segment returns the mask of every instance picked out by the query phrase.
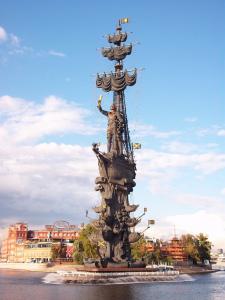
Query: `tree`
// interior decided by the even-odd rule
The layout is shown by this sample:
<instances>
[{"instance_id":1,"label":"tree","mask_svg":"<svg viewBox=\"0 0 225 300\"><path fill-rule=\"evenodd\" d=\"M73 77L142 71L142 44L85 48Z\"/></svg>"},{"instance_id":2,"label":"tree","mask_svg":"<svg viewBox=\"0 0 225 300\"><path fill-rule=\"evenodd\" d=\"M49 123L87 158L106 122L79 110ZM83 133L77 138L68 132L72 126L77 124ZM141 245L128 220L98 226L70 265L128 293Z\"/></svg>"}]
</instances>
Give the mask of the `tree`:
<instances>
[{"instance_id":1,"label":"tree","mask_svg":"<svg viewBox=\"0 0 225 300\"><path fill-rule=\"evenodd\" d=\"M52 244L51 249L51 257L53 261L57 259L58 258L65 258L66 256L66 247L64 245L63 246L61 242L60 244L58 243L56 244Z\"/></svg>"},{"instance_id":2,"label":"tree","mask_svg":"<svg viewBox=\"0 0 225 300\"><path fill-rule=\"evenodd\" d=\"M137 242L132 244L131 249L131 254L133 259L136 260L140 260L146 257L146 243L147 243L144 237L142 236Z\"/></svg>"},{"instance_id":3,"label":"tree","mask_svg":"<svg viewBox=\"0 0 225 300\"><path fill-rule=\"evenodd\" d=\"M162 241L160 240L156 240L154 243L154 249L152 252L148 252L147 249L148 249L147 244L148 243L144 236L142 236L139 241L133 244L131 249L132 257L135 260L143 260L148 264L159 264L160 262L164 262L171 263L171 259L172 258L163 256L161 252L161 247Z\"/></svg>"},{"instance_id":4,"label":"tree","mask_svg":"<svg viewBox=\"0 0 225 300\"><path fill-rule=\"evenodd\" d=\"M190 260L194 263L192 264L197 264L197 263L199 259L198 251L197 246L197 240L195 236L191 234L181 235L181 240L184 247L184 251L186 254L188 258L188 260Z\"/></svg>"},{"instance_id":5,"label":"tree","mask_svg":"<svg viewBox=\"0 0 225 300\"><path fill-rule=\"evenodd\" d=\"M74 243L74 251L73 255L75 260L79 263L83 264L83 260L86 258L95 258L93 259L99 258L98 244L95 237L99 235L99 231L91 224L87 224L80 232L79 237Z\"/></svg>"},{"instance_id":6,"label":"tree","mask_svg":"<svg viewBox=\"0 0 225 300\"><path fill-rule=\"evenodd\" d=\"M210 252L211 252L212 244L208 239L208 237L202 233L200 233L200 234L196 236L197 242L197 247L199 259L203 264L205 260L206 260L210 261L211 257Z\"/></svg>"},{"instance_id":7,"label":"tree","mask_svg":"<svg viewBox=\"0 0 225 300\"><path fill-rule=\"evenodd\" d=\"M184 247L184 250L188 257L188 259L193 261L193 264L204 263L204 260L210 260L210 254L212 245L207 236L202 233L198 234L200 235L195 236L190 234L182 235L181 239L183 243Z\"/></svg>"},{"instance_id":8,"label":"tree","mask_svg":"<svg viewBox=\"0 0 225 300\"><path fill-rule=\"evenodd\" d=\"M147 254L146 261L147 263L152 264L158 264L163 263L172 264L173 260L171 256L167 256L163 253L162 248L163 241L159 239L157 239L154 243L154 251L151 252Z\"/></svg>"}]
</instances>

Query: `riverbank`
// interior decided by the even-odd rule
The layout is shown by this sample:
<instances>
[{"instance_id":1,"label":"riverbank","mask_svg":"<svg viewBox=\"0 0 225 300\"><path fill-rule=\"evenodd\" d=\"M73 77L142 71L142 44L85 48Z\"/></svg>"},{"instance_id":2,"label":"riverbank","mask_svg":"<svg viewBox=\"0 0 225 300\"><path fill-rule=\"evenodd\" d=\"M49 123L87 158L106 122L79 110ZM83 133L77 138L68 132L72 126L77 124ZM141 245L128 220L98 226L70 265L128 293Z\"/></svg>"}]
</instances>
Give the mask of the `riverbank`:
<instances>
[{"instance_id":1,"label":"riverbank","mask_svg":"<svg viewBox=\"0 0 225 300\"><path fill-rule=\"evenodd\" d=\"M50 273L55 273L59 271L73 271L77 269L81 270L84 267L79 265L73 264L53 264L33 263L0 263L0 269L5 269L23 271L41 272ZM199 274L205 274L210 273L217 272L217 270L212 270L205 268L197 266L190 266L186 267L178 267L174 269L178 271L179 271L180 274L186 274L190 275Z\"/></svg>"},{"instance_id":2,"label":"riverbank","mask_svg":"<svg viewBox=\"0 0 225 300\"><path fill-rule=\"evenodd\" d=\"M166 281L143 284L138 284L134 282L131 284L120 280L118 285L112 284L105 285L99 284L90 284L86 285L78 284L63 284L62 279L58 277L57 273L48 273L6 270L0 270L0 300L23 300L27 299L38 300L42 299L47 300L78 300L82 299L95 300L116 300L127 299L140 300L149 299L172 300L185 300L196 299L200 300L213 299L224 299L225 287L225 272L219 272L210 274L193 276L185 275L179 276L177 280L165 282Z\"/></svg>"},{"instance_id":3,"label":"riverbank","mask_svg":"<svg viewBox=\"0 0 225 300\"><path fill-rule=\"evenodd\" d=\"M103 270L94 272L92 271L82 271L64 272L66 271L61 272L57 272L64 283L92 284L108 284L129 283L146 282L161 281L159 282L166 281L173 281L177 279L179 275L179 271L156 271L154 272L143 269L137 271L131 268L131 271L126 270L113 272L108 271L104 272Z\"/></svg>"},{"instance_id":4,"label":"riverbank","mask_svg":"<svg viewBox=\"0 0 225 300\"><path fill-rule=\"evenodd\" d=\"M192 275L197 274L195 275L200 274L204 274L217 272L219 270L214 270L207 268L206 268L199 266L188 266L186 267L176 267L176 270L178 270L180 274L185 274Z\"/></svg>"},{"instance_id":5,"label":"riverbank","mask_svg":"<svg viewBox=\"0 0 225 300\"><path fill-rule=\"evenodd\" d=\"M55 273L55 272L64 270L67 271L71 271L75 270L78 266L79 265L71 264L50 264L52 265L41 263L0 263L0 269L6 270L6 269L10 270L27 271L38 272Z\"/></svg>"}]
</instances>

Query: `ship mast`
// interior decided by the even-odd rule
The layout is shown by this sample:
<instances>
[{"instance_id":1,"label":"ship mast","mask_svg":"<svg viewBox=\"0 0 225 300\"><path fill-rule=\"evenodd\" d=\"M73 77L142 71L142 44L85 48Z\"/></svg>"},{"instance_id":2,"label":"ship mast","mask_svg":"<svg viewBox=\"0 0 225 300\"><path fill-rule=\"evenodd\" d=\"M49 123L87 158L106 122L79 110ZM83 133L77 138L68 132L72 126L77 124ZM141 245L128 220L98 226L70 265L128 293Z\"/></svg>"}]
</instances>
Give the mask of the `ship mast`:
<instances>
[{"instance_id":1,"label":"ship mast","mask_svg":"<svg viewBox=\"0 0 225 300\"><path fill-rule=\"evenodd\" d=\"M129 202L129 196L136 184L134 180L136 175L136 165L134 161L132 144L131 144L129 132L125 98L125 90L127 86L133 86L136 82L137 73L136 69L130 72L123 68L123 62L127 55L130 55L132 51L132 44L126 45L127 33L122 31L121 23L127 23L127 19L121 19L116 28L116 32L112 35L108 35L107 39L111 46L107 48L102 48L102 55L112 61L115 61L114 66L114 71L109 74L97 74L96 82L96 86L106 92L113 92L113 99L110 111L104 110L101 105L102 97L98 99L98 108L100 112L108 118L107 137L107 152L100 152L97 144L93 144L93 150L98 158L99 176L95 179L96 186L95 190L100 192L102 200L100 206L94 208L94 211L99 214L99 219L94 221L94 225L101 230L102 236L107 245L107 249L105 255L106 262L115 263L123 263L131 261L131 244L139 240L141 235L130 230L140 222L140 218L132 218L129 214L137 210L138 205L131 205Z\"/></svg>"},{"instance_id":2,"label":"ship mast","mask_svg":"<svg viewBox=\"0 0 225 300\"><path fill-rule=\"evenodd\" d=\"M102 48L102 55L110 60L115 60L114 68L114 72L110 74L97 75L96 86L102 89L107 92L113 91L113 102L120 113L123 117L124 123L124 128L122 136L123 154L133 162L134 161L133 150L132 146L129 132L127 114L126 109L125 94L125 90L127 86L131 86L135 84L137 75L136 69L128 72L123 66L123 61L126 57L126 56L131 54L132 50L132 44L127 45L123 44L127 39L127 33L122 31L121 23L128 22L128 19L120 19L116 28L116 33L112 35L107 35L108 42L114 46L106 48Z\"/></svg>"}]
</instances>

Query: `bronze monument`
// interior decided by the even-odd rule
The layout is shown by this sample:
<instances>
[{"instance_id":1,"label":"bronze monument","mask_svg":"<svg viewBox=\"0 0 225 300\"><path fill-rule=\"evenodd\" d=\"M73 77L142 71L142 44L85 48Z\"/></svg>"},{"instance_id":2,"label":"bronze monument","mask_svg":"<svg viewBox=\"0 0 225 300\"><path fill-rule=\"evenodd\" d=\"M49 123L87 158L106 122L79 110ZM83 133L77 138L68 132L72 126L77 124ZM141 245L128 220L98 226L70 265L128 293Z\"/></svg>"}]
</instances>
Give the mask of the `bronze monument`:
<instances>
[{"instance_id":1,"label":"bronze monument","mask_svg":"<svg viewBox=\"0 0 225 300\"><path fill-rule=\"evenodd\" d=\"M114 61L114 71L109 74L97 74L96 86L106 92L113 92L113 103L111 104L110 111L106 111L101 107L102 97L101 95L98 101L98 110L108 118L107 139L107 153L100 152L98 144L93 144L93 150L98 158L99 176L95 179L96 187L96 191L101 192L101 205L94 208L94 211L99 214L99 219L94 222L95 226L101 229L103 239L107 243L107 248L104 259L112 265L125 264L132 265L131 248L131 243L137 242L141 235L130 230L140 222L140 218L131 217L130 213L135 211L139 205L131 205L129 202L129 194L132 192L135 185L136 165L134 160L133 147L130 139L126 109L125 96L125 90L127 86L133 86L136 82L137 74L137 70L130 71L124 70L123 61L127 55L130 55L132 51L132 44L126 46L124 43L127 39L127 33L122 32L121 24L126 23L127 19L121 19L116 29L116 33L112 35L108 35L107 40L112 45L108 48L102 48L102 55L110 60Z\"/></svg>"}]
</instances>

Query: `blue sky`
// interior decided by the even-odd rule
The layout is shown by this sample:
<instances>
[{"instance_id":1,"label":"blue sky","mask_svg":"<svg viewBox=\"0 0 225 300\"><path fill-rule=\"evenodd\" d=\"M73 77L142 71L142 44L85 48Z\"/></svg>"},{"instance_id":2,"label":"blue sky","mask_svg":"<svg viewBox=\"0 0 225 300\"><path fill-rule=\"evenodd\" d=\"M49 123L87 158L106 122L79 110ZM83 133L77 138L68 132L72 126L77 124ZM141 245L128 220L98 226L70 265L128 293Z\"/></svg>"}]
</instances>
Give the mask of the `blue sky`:
<instances>
[{"instance_id":1,"label":"blue sky","mask_svg":"<svg viewBox=\"0 0 225 300\"><path fill-rule=\"evenodd\" d=\"M108 6L105 1L0 1L0 108L1 166L0 200L2 204L0 225L3 229L9 223L22 220L34 225L51 223L58 219L66 219L73 223L83 222L85 209L94 205L98 201L98 195L93 191L94 179L97 174L97 162L89 147L94 140L105 144L104 128L107 121L96 111L96 102L100 92L95 86L95 73L113 70L113 64L101 56L99 48L107 45L104 34L113 33L118 18L130 17L130 23L123 28L130 33L128 42L134 42L133 54L125 60L126 69L144 68L138 75L137 85L126 90L129 122L133 141L142 142L142 150L136 153L138 173L137 186L131 200L140 204L140 211L145 206L149 207L149 218L156 218L157 224L147 235L167 238L173 234L174 224L178 234L185 232L206 232L216 245L225 247L225 186L224 182L225 164L225 123L224 119L225 79L225 31L224 24L225 4L223 0L174 1L115 1ZM104 94L103 107L108 108L113 96L109 94ZM145 226L145 218L141 226Z\"/></svg>"}]
</instances>

